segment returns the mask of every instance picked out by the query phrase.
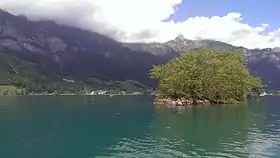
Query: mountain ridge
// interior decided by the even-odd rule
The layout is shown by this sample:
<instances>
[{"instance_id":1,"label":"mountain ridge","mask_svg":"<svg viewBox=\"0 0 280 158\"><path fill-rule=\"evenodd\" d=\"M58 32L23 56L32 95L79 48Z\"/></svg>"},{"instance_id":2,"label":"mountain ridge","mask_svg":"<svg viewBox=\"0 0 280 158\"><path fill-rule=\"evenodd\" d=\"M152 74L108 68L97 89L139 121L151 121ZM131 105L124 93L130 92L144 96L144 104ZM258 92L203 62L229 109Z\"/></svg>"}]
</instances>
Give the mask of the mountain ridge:
<instances>
[{"instance_id":1,"label":"mountain ridge","mask_svg":"<svg viewBox=\"0 0 280 158\"><path fill-rule=\"evenodd\" d=\"M177 56L182 52L202 47L207 47L216 49L239 48L243 49L243 54L252 73L259 75L265 79L265 83L271 89L280 89L280 83L277 78L280 76L275 74L280 74L280 48L256 49L252 50L241 47L236 47L227 43L211 40L187 40L183 36L179 36L173 40L168 41L164 43L122 43L101 34L63 25L58 25L52 21L39 21L35 22L27 20L27 18L22 16L15 16L0 10L0 52L15 56L21 60L37 64L43 70L60 76L61 81L63 77L86 82L91 82L91 78L103 81L118 81L133 80L138 81L148 86L155 86L156 82L149 79L148 74L151 67L155 64L163 64Z\"/></svg>"},{"instance_id":2,"label":"mountain ridge","mask_svg":"<svg viewBox=\"0 0 280 158\"><path fill-rule=\"evenodd\" d=\"M205 47L215 49L231 49L229 48L238 49L242 49L244 57L246 61L247 66L250 70L250 72L261 77L262 78L267 89L280 89L280 81L277 79L280 78L280 49L276 47L276 48L252 49L248 49L244 47L237 47L227 43L213 40L197 40L193 41L193 40L186 39L181 35L180 35L173 40L163 43L156 43L157 47L161 47L163 49L168 48L164 50L156 49L149 49L149 46L152 47L154 46L153 43L148 44L144 43L138 43L138 49L133 48L134 43L130 45L128 44L124 44L129 48L143 52L148 51L155 55L161 55L160 51L164 52L165 55L173 56L174 57L178 56L182 52L183 52L202 47Z\"/></svg>"}]
</instances>

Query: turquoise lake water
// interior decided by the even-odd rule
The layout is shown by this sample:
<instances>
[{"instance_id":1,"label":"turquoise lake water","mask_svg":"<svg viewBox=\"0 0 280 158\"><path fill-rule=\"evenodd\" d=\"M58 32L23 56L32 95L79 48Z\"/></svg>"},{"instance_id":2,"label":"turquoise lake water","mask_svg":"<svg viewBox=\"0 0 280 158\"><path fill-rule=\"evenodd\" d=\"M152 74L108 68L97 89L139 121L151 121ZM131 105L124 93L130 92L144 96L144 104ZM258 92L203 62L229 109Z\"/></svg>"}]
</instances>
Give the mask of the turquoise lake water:
<instances>
[{"instance_id":1,"label":"turquoise lake water","mask_svg":"<svg viewBox=\"0 0 280 158\"><path fill-rule=\"evenodd\" d=\"M225 157L280 158L280 97L265 97L258 101L252 101L244 105L237 105L190 109L170 109L163 107L158 107L153 105L153 98L144 96L116 97L82 97L65 96L61 97L49 96L50 97L38 96L31 96L29 97L0 97L0 157L7 158L80 158L103 157L116 157L141 158L150 157L155 158L160 157L164 158L197 157Z\"/></svg>"}]
</instances>

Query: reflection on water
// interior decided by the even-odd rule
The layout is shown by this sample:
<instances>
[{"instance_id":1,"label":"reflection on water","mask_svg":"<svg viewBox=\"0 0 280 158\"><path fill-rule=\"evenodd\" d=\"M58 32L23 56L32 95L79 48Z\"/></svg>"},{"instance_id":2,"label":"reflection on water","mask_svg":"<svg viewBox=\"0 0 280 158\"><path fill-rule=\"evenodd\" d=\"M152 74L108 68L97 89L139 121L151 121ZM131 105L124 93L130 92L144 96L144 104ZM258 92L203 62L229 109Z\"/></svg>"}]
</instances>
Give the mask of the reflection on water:
<instances>
[{"instance_id":1,"label":"reflection on water","mask_svg":"<svg viewBox=\"0 0 280 158\"><path fill-rule=\"evenodd\" d=\"M246 105L234 105L218 107L191 109L171 109L163 107L157 107L156 110L155 120L149 125L150 133L144 134L140 137L124 138L120 139L118 144L106 149L112 157L189 157L187 156L195 157L199 156L216 157L280 157L279 149L280 147L280 108L277 107L277 102L267 105L267 98L261 102L251 102ZM265 110L273 111L277 111L273 114ZM272 118L279 116L276 120Z\"/></svg>"},{"instance_id":2,"label":"reflection on water","mask_svg":"<svg viewBox=\"0 0 280 158\"><path fill-rule=\"evenodd\" d=\"M249 132L255 127L262 126L263 122L263 109L260 107L254 107L254 108L247 106L226 106L222 107L218 107L198 109L187 109L184 113L180 112L177 116L175 112L171 113L169 109L159 108L158 111L158 120L155 126L155 134L170 140L181 140L181 143L176 146L173 146L175 150L179 148L181 152L185 153L192 156L197 156L201 155L219 157L217 156L239 157L248 155L248 151L245 150L247 144L246 142ZM255 111L258 111L258 116L255 115ZM164 130L168 126L170 130Z\"/></svg>"},{"instance_id":3,"label":"reflection on water","mask_svg":"<svg viewBox=\"0 0 280 158\"><path fill-rule=\"evenodd\" d=\"M32 97L0 98L0 156L12 158L17 157L58 157L66 158L110 157L161 157L165 158L172 157L276 157L280 157L280 114L279 97L268 97L264 98L259 102L250 102L245 105L236 105L191 109L171 109L163 107L155 107L152 103L153 98L149 97L95 97L92 102L86 102L84 97Z\"/></svg>"}]
</instances>

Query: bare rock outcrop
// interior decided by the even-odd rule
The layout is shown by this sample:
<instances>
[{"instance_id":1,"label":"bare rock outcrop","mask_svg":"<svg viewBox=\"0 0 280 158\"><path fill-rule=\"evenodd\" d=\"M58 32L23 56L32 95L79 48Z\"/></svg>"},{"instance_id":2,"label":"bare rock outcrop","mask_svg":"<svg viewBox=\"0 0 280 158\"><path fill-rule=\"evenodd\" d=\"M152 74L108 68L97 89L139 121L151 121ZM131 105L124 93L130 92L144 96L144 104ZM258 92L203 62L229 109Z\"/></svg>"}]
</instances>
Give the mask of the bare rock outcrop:
<instances>
[{"instance_id":1,"label":"bare rock outcrop","mask_svg":"<svg viewBox=\"0 0 280 158\"><path fill-rule=\"evenodd\" d=\"M190 108L200 106L206 106L211 104L209 100L198 100L194 101L193 99L177 98L179 99L163 98L155 98L154 104L160 105L164 105L170 107L177 107L181 106Z\"/></svg>"}]
</instances>

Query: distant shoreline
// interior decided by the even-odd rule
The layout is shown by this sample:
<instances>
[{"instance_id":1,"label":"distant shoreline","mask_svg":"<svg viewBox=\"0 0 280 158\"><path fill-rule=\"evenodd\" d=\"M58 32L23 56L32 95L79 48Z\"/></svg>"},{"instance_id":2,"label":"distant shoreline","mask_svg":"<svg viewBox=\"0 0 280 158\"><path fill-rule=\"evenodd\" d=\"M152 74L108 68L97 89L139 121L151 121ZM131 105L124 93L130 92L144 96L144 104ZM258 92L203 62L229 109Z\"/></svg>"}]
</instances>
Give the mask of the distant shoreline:
<instances>
[{"instance_id":1,"label":"distant shoreline","mask_svg":"<svg viewBox=\"0 0 280 158\"><path fill-rule=\"evenodd\" d=\"M118 94L114 95L106 94L92 94L94 95L88 94L28 94L26 95L0 95L1 96L154 96L154 94Z\"/></svg>"}]
</instances>

